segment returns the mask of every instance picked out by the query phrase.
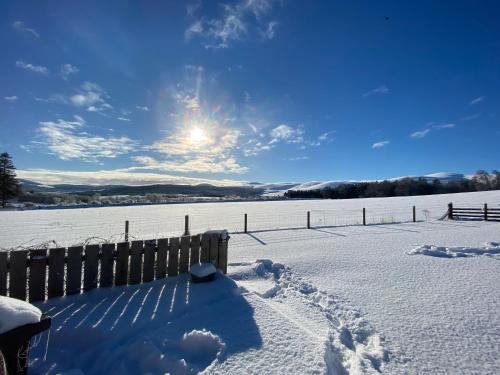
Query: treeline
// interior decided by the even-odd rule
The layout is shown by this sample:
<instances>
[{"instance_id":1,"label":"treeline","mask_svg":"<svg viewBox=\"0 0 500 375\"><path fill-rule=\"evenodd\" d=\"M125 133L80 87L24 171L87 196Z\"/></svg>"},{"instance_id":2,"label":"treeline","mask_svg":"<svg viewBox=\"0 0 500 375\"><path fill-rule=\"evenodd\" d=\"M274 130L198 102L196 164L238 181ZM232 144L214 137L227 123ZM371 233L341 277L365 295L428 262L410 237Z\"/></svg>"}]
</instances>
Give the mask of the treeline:
<instances>
[{"instance_id":1,"label":"treeline","mask_svg":"<svg viewBox=\"0 0 500 375\"><path fill-rule=\"evenodd\" d=\"M452 193L481 191L494 190L500 190L500 172L495 170L490 174L482 170L477 172L472 179L466 179L458 181L452 181L443 183L439 180L435 179L430 181L424 178L405 178L398 180L390 181L386 180L379 182L368 182L347 184L315 190L296 191L290 190L285 193L285 197L292 198L342 199L377 197L412 196L415 195L426 195Z\"/></svg>"}]
</instances>

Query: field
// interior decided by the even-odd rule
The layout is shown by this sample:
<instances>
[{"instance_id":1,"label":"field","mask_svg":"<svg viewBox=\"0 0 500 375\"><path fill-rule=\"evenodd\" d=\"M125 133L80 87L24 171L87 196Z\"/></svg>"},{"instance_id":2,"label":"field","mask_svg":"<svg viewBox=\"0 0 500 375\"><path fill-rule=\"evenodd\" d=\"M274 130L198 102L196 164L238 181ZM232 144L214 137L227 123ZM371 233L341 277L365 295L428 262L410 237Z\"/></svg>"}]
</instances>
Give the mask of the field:
<instances>
[{"instance_id":1,"label":"field","mask_svg":"<svg viewBox=\"0 0 500 375\"><path fill-rule=\"evenodd\" d=\"M213 228L226 228L233 232L242 230L244 213L249 213L249 230L260 230L249 234L232 234L229 247L229 276L206 286L193 285L181 277L135 287L117 287L39 304L40 308L55 317L46 357L44 337L32 350L33 373L99 373L118 369L122 373L148 372L153 373L257 373L400 374L429 373L494 374L500 372L500 314L500 223L440 221L450 200L457 206L479 207L484 203L497 208L500 202L500 191L436 196L333 201L292 201L179 205L11 212L1 212L0 246L5 248L53 240L66 246L93 236L107 238L123 236L123 220L130 220L132 237L149 238L182 232L184 215L190 214L192 232ZM359 226L363 206L373 225ZM307 211L311 211L313 230L304 229ZM410 222L412 205L417 207L417 223ZM423 245L447 247L435 249Z\"/></svg>"}]
</instances>

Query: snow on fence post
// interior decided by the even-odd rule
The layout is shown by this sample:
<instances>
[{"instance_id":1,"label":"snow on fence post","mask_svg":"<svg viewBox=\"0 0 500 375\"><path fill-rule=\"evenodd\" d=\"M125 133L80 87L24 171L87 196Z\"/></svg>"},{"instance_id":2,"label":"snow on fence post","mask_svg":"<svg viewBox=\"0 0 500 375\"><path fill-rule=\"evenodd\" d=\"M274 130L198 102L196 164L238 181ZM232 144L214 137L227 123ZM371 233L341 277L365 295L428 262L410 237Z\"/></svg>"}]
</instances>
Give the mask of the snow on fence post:
<instances>
[{"instance_id":1,"label":"snow on fence post","mask_svg":"<svg viewBox=\"0 0 500 375\"><path fill-rule=\"evenodd\" d=\"M47 249L38 249L34 250L30 250L29 255L30 262L29 263L29 279L28 283L29 289L29 302L45 301L46 272L47 266Z\"/></svg>"},{"instance_id":2,"label":"snow on fence post","mask_svg":"<svg viewBox=\"0 0 500 375\"><path fill-rule=\"evenodd\" d=\"M244 217L244 233L247 233L248 231L247 222L248 224L247 219L247 215L245 212Z\"/></svg>"},{"instance_id":3,"label":"snow on fence post","mask_svg":"<svg viewBox=\"0 0 500 375\"><path fill-rule=\"evenodd\" d=\"M484 220L487 221L488 221L488 207L486 202L484 205Z\"/></svg>"},{"instance_id":4,"label":"snow on fence post","mask_svg":"<svg viewBox=\"0 0 500 375\"><path fill-rule=\"evenodd\" d=\"M189 215L185 215L185 225L184 234L182 235L187 236L189 235Z\"/></svg>"},{"instance_id":5,"label":"snow on fence post","mask_svg":"<svg viewBox=\"0 0 500 375\"><path fill-rule=\"evenodd\" d=\"M311 228L310 223L310 211L307 211L307 229L310 229Z\"/></svg>"},{"instance_id":6,"label":"snow on fence post","mask_svg":"<svg viewBox=\"0 0 500 375\"><path fill-rule=\"evenodd\" d=\"M0 296L6 296L7 294L7 254L9 254L5 251L1 251L0 249Z\"/></svg>"},{"instance_id":7,"label":"snow on fence post","mask_svg":"<svg viewBox=\"0 0 500 375\"><path fill-rule=\"evenodd\" d=\"M413 206L413 222L416 222L416 208L417 207Z\"/></svg>"},{"instance_id":8,"label":"snow on fence post","mask_svg":"<svg viewBox=\"0 0 500 375\"><path fill-rule=\"evenodd\" d=\"M448 218L449 220L453 220L453 203L450 202L448 205Z\"/></svg>"},{"instance_id":9,"label":"snow on fence post","mask_svg":"<svg viewBox=\"0 0 500 375\"><path fill-rule=\"evenodd\" d=\"M129 222L127 219L125 222L125 232L124 241L127 242L129 241Z\"/></svg>"},{"instance_id":10,"label":"snow on fence post","mask_svg":"<svg viewBox=\"0 0 500 375\"><path fill-rule=\"evenodd\" d=\"M366 223L366 210L367 209L363 208L363 224L365 227Z\"/></svg>"}]
</instances>

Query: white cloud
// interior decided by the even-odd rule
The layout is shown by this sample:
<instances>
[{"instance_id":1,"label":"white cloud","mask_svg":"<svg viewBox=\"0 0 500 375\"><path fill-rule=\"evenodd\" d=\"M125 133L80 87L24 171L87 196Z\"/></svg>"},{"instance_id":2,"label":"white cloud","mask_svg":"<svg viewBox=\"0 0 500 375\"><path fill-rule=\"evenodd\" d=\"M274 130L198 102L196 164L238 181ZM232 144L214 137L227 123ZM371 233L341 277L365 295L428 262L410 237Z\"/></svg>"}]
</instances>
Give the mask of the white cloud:
<instances>
[{"instance_id":1,"label":"white cloud","mask_svg":"<svg viewBox=\"0 0 500 375\"><path fill-rule=\"evenodd\" d=\"M266 28L264 29L259 29L259 33L263 39L267 39L269 40L274 38L276 31L276 29L278 24L276 21L272 21L268 23Z\"/></svg>"},{"instance_id":2,"label":"white cloud","mask_svg":"<svg viewBox=\"0 0 500 375\"><path fill-rule=\"evenodd\" d=\"M274 37L277 23L274 21L264 23L263 17L267 15L272 9L274 0L240 0L233 4L224 4L222 7L222 14L220 18L205 19L203 17L194 21L187 29L185 35L188 40L198 35L206 40L205 47L210 48L225 48L229 47L230 43L243 39L249 35L250 30L254 28L262 34L268 39Z\"/></svg>"},{"instance_id":3,"label":"white cloud","mask_svg":"<svg viewBox=\"0 0 500 375\"><path fill-rule=\"evenodd\" d=\"M84 82L81 86L80 90L78 90L78 94L76 94L70 97L69 100L74 106L79 107L87 107L87 111L92 112L101 112L107 109L112 109L113 107L107 101L109 95L98 84L90 82Z\"/></svg>"},{"instance_id":4,"label":"white cloud","mask_svg":"<svg viewBox=\"0 0 500 375\"><path fill-rule=\"evenodd\" d=\"M26 32L31 34L37 38L41 37L40 36L38 32L32 28L27 27L24 23L24 22L18 20L18 21L13 22L12 26L14 30L18 31L19 32Z\"/></svg>"},{"instance_id":5,"label":"white cloud","mask_svg":"<svg viewBox=\"0 0 500 375\"><path fill-rule=\"evenodd\" d=\"M389 90L387 86L383 85L380 86L375 88L363 94L363 97L367 97L373 95L383 95L389 93Z\"/></svg>"},{"instance_id":6,"label":"white cloud","mask_svg":"<svg viewBox=\"0 0 500 375\"><path fill-rule=\"evenodd\" d=\"M473 120L479 118L482 114L480 111L479 113L475 113L471 115L465 116L461 118L460 117L460 121L465 122Z\"/></svg>"},{"instance_id":7,"label":"white cloud","mask_svg":"<svg viewBox=\"0 0 500 375\"><path fill-rule=\"evenodd\" d=\"M118 117L117 120L118 120L126 122L129 122L132 121L128 118L122 117Z\"/></svg>"},{"instance_id":8,"label":"white cloud","mask_svg":"<svg viewBox=\"0 0 500 375\"><path fill-rule=\"evenodd\" d=\"M73 74L77 74L79 71L79 69L77 67L70 64L63 64L62 66L61 64L59 75L60 75L62 79L67 80L69 76Z\"/></svg>"},{"instance_id":9,"label":"white cloud","mask_svg":"<svg viewBox=\"0 0 500 375\"><path fill-rule=\"evenodd\" d=\"M472 105L479 103L483 101L484 101L484 97L478 97L476 98L472 100L471 100L469 104Z\"/></svg>"},{"instance_id":10,"label":"white cloud","mask_svg":"<svg viewBox=\"0 0 500 375\"><path fill-rule=\"evenodd\" d=\"M377 148L381 148L386 146L390 144L390 141L386 140L382 141L380 141L373 144L372 147L372 148L376 149Z\"/></svg>"},{"instance_id":11,"label":"white cloud","mask_svg":"<svg viewBox=\"0 0 500 375\"><path fill-rule=\"evenodd\" d=\"M320 142L330 142L332 141L332 137L335 132L334 129L333 131L329 131L324 133L317 137Z\"/></svg>"},{"instance_id":12,"label":"white cloud","mask_svg":"<svg viewBox=\"0 0 500 375\"><path fill-rule=\"evenodd\" d=\"M308 160L309 158L309 156L298 156L296 157L292 157L284 159L284 160L293 161L297 161Z\"/></svg>"},{"instance_id":13,"label":"white cloud","mask_svg":"<svg viewBox=\"0 0 500 375\"><path fill-rule=\"evenodd\" d=\"M282 140L287 140L291 139L295 136L296 132L296 130L285 124L283 124L273 128L270 132L270 134L273 139Z\"/></svg>"},{"instance_id":14,"label":"white cloud","mask_svg":"<svg viewBox=\"0 0 500 375\"><path fill-rule=\"evenodd\" d=\"M136 106L136 109L147 112L149 111L149 108L146 106Z\"/></svg>"},{"instance_id":15,"label":"white cloud","mask_svg":"<svg viewBox=\"0 0 500 375\"><path fill-rule=\"evenodd\" d=\"M38 65L34 65L29 63L27 63L22 60L18 60L17 62L16 60L16 66L25 70L44 75L47 75L49 71L46 67Z\"/></svg>"},{"instance_id":16,"label":"white cloud","mask_svg":"<svg viewBox=\"0 0 500 375\"><path fill-rule=\"evenodd\" d=\"M436 125L434 128L439 130L444 129L450 129L455 128L455 124L451 123L447 123L447 124Z\"/></svg>"},{"instance_id":17,"label":"white cloud","mask_svg":"<svg viewBox=\"0 0 500 375\"><path fill-rule=\"evenodd\" d=\"M60 119L56 121L43 121L39 123L39 133L41 137L41 141L33 141L31 146L45 148L52 154L63 160L70 160L75 159L90 162L95 162L102 158L115 158L120 155L128 153L136 149L138 145L136 142L125 136L119 137L108 137L89 134L84 128L86 128L86 122L81 116L74 116L74 121L68 121Z\"/></svg>"},{"instance_id":18,"label":"white cloud","mask_svg":"<svg viewBox=\"0 0 500 375\"><path fill-rule=\"evenodd\" d=\"M217 186L243 186L247 185L245 182L227 179L219 179L215 180L200 178L195 178L156 173L133 172L121 169L113 170L83 171L69 171L38 169L29 169L27 170L17 170L17 174L19 178L26 179L49 185L60 184L110 185L136 185L134 186L157 184L178 184L195 185L203 183L207 183Z\"/></svg>"},{"instance_id":19,"label":"white cloud","mask_svg":"<svg viewBox=\"0 0 500 375\"><path fill-rule=\"evenodd\" d=\"M410 135L411 138L420 139L425 137L431 130L429 129L425 129L423 130L414 132L411 134Z\"/></svg>"},{"instance_id":20,"label":"white cloud","mask_svg":"<svg viewBox=\"0 0 500 375\"><path fill-rule=\"evenodd\" d=\"M18 100L18 97L16 96L8 96L4 97L4 100L11 102L14 102Z\"/></svg>"}]
</instances>

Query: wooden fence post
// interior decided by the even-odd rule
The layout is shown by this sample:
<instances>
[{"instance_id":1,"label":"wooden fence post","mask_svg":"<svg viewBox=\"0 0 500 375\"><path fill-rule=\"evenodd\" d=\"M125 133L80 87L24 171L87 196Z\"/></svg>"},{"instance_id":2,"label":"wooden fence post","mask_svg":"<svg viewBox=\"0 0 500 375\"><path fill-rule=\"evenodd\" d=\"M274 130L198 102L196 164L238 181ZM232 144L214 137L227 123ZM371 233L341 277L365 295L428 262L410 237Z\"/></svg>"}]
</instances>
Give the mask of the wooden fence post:
<instances>
[{"instance_id":1,"label":"wooden fence post","mask_svg":"<svg viewBox=\"0 0 500 375\"><path fill-rule=\"evenodd\" d=\"M413 206L413 222L416 222L416 208L417 207Z\"/></svg>"},{"instance_id":2,"label":"wooden fence post","mask_svg":"<svg viewBox=\"0 0 500 375\"><path fill-rule=\"evenodd\" d=\"M188 236L189 234L189 215L185 215L185 223L184 236Z\"/></svg>"},{"instance_id":3,"label":"wooden fence post","mask_svg":"<svg viewBox=\"0 0 500 375\"><path fill-rule=\"evenodd\" d=\"M248 232L248 228L247 224L248 224L247 218L247 214L245 212L244 217L244 233L247 233Z\"/></svg>"},{"instance_id":4,"label":"wooden fence post","mask_svg":"<svg viewBox=\"0 0 500 375\"><path fill-rule=\"evenodd\" d=\"M484 220L487 221L488 221L488 208L486 202L484 205Z\"/></svg>"},{"instance_id":5,"label":"wooden fence post","mask_svg":"<svg viewBox=\"0 0 500 375\"><path fill-rule=\"evenodd\" d=\"M448 218L449 220L453 220L453 203L450 202L448 205Z\"/></svg>"},{"instance_id":6,"label":"wooden fence post","mask_svg":"<svg viewBox=\"0 0 500 375\"><path fill-rule=\"evenodd\" d=\"M363 208L363 224L365 227L366 223L366 210L367 209Z\"/></svg>"},{"instance_id":7,"label":"wooden fence post","mask_svg":"<svg viewBox=\"0 0 500 375\"><path fill-rule=\"evenodd\" d=\"M0 296L6 296L7 294L7 257L8 253L5 251L0 250Z\"/></svg>"},{"instance_id":8,"label":"wooden fence post","mask_svg":"<svg viewBox=\"0 0 500 375\"><path fill-rule=\"evenodd\" d=\"M129 222L127 219L125 222L125 242L128 242L129 240Z\"/></svg>"},{"instance_id":9,"label":"wooden fence post","mask_svg":"<svg viewBox=\"0 0 500 375\"><path fill-rule=\"evenodd\" d=\"M310 211L307 211L307 229L310 229L311 228L310 223Z\"/></svg>"}]
</instances>

